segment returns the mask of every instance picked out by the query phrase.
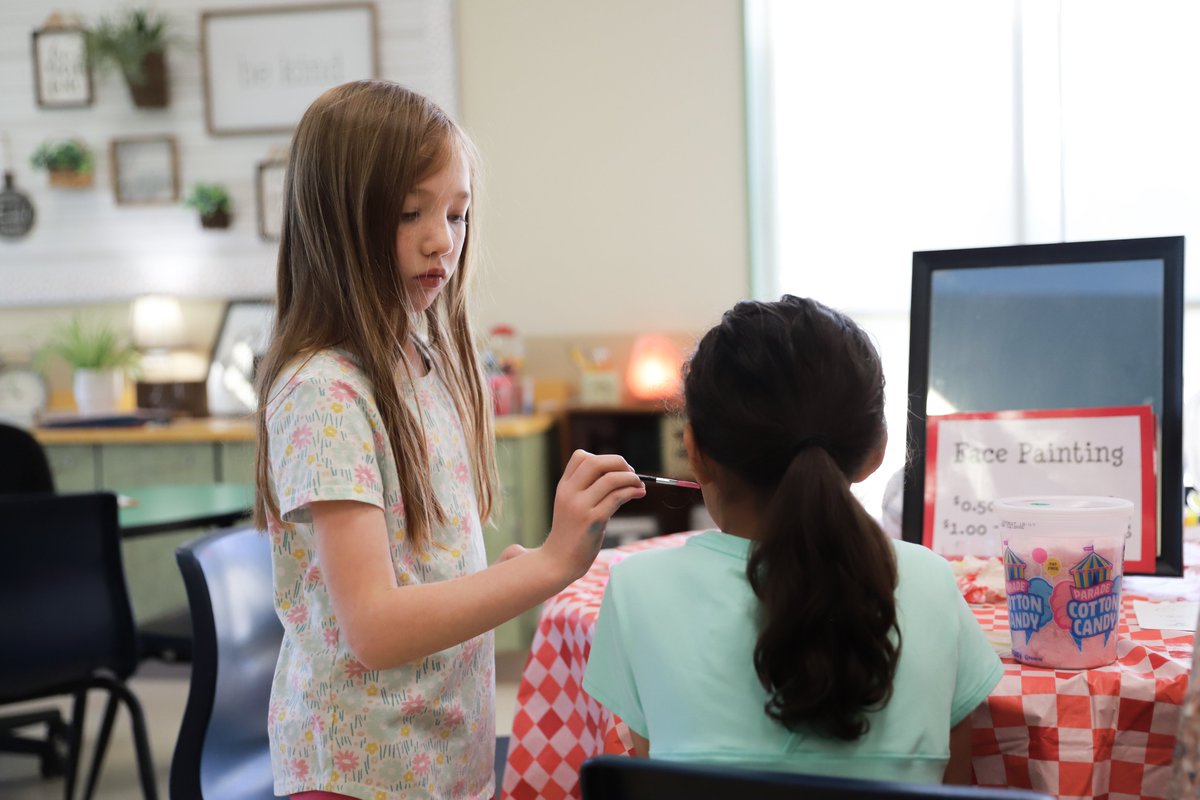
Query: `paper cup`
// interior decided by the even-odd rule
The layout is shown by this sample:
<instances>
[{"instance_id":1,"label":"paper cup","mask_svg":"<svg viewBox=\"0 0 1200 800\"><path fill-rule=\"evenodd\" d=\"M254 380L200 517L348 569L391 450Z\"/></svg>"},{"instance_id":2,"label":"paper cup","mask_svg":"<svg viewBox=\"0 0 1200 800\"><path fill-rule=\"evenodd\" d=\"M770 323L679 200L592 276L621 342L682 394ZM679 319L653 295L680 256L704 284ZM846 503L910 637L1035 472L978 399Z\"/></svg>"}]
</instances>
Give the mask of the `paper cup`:
<instances>
[{"instance_id":1,"label":"paper cup","mask_svg":"<svg viewBox=\"0 0 1200 800\"><path fill-rule=\"evenodd\" d=\"M1051 668L1082 669L1105 665L1115 661L1125 540L1132 522L1133 502L1115 497L1026 496L999 499L995 505L1001 532L1013 657L1023 663Z\"/></svg>"}]
</instances>

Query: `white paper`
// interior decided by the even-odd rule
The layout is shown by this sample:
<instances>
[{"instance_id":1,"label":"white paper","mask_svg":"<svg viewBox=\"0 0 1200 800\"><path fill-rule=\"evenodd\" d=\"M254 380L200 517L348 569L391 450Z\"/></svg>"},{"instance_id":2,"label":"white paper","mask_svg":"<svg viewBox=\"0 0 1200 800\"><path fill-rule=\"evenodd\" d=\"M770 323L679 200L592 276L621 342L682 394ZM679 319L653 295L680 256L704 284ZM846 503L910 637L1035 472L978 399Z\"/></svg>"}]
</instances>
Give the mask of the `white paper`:
<instances>
[{"instance_id":1,"label":"white paper","mask_svg":"<svg viewBox=\"0 0 1200 800\"><path fill-rule=\"evenodd\" d=\"M1163 602L1141 601L1133 601L1133 606L1139 627L1143 629L1197 631L1197 618L1200 613L1200 603L1187 601Z\"/></svg>"},{"instance_id":2,"label":"white paper","mask_svg":"<svg viewBox=\"0 0 1200 800\"><path fill-rule=\"evenodd\" d=\"M1143 480L1141 421L1136 415L1096 416L1069 416L1038 418L1001 416L986 418L939 417L936 450L936 471L933 484L933 513L926 523L931 529L931 549L943 555L999 556L1003 550L993 501L1000 497L1022 495L1094 495L1127 498L1135 504L1126 551L1127 561L1137 560L1142 552L1142 510Z\"/></svg>"}]
</instances>

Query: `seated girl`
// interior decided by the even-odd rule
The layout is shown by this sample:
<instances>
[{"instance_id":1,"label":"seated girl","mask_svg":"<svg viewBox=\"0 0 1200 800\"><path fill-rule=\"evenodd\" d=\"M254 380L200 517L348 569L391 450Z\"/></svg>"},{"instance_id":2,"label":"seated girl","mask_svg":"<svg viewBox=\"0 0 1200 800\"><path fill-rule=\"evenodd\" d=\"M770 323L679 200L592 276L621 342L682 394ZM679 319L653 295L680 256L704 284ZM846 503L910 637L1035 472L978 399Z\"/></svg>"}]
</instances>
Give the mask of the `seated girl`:
<instances>
[{"instance_id":1,"label":"seated girl","mask_svg":"<svg viewBox=\"0 0 1200 800\"><path fill-rule=\"evenodd\" d=\"M613 567L597 623L583 688L630 726L636 754L682 761L911 782L969 782L971 774L969 716L1001 678L1002 666L961 595L947 561L921 546L889 539L851 493L850 484L867 478L882 462L886 441L883 376L879 356L864 332L851 319L812 300L786 296L776 303L740 302L701 341L685 372L685 445L708 511L720 529L699 533L681 547L633 554Z\"/></svg>"}]
</instances>

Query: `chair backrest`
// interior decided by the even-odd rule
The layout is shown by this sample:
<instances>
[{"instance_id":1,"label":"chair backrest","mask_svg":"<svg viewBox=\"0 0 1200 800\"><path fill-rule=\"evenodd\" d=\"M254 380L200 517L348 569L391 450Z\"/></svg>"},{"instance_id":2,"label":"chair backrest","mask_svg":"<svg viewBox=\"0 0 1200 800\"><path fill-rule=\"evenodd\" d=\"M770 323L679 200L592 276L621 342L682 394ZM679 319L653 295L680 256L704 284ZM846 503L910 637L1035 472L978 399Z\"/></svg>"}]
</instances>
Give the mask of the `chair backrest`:
<instances>
[{"instance_id":1,"label":"chair backrest","mask_svg":"<svg viewBox=\"0 0 1200 800\"><path fill-rule=\"evenodd\" d=\"M193 629L193 654L190 690L170 772L170 794L173 800L273 798L267 725L269 696L283 632L274 608L270 541L267 535L249 527L219 532L180 546L176 553L188 597Z\"/></svg>"},{"instance_id":2,"label":"chair backrest","mask_svg":"<svg viewBox=\"0 0 1200 800\"><path fill-rule=\"evenodd\" d=\"M123 679L132 674L138 662L136 633L123 570L116 496L110 493L67 495L0 495L0 647L0 700L47 694L59 685L79 680L101 669L109 669Z\"/></svg>"},{"instance_id":3,"label":"chair backrest","mask_svg":"<svg viewBox=\"0 0 1200 800\"><path fill-rule=\"evenodd\" d=\"M40 443L28 431L11 425L0 423L0 453L4 454L0 462L0 495L42 493L54 493L54 482L46 454Z\"/></svg>"},{"instance_id":4,"label":"chair backrest","mask_svg":"<svg viewBox=\"0 0 1200 800\"><path fill-rule=\"evenodd\" d=\"M720 798L754 798L758 800L871 800L877 798L991 800L1052 800L1050 795L1031 791L974 787L908 784L774 772L755 771L711 766L687 765L660 759L635 758L624 756L600 756L586 760L581 768L582 800L706 800Z\"/></svg>"}]
</instances>

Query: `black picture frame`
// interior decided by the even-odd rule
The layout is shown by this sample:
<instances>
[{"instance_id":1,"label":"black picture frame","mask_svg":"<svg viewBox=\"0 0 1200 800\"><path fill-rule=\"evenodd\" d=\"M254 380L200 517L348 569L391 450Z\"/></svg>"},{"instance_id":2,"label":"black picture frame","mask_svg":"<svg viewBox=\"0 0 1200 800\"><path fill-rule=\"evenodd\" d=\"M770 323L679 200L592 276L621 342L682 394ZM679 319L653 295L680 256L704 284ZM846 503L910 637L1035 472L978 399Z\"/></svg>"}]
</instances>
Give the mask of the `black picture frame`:
<instances>
[{"instance_id":1,"label":"black picture frame","mask_svg":"<svg viewBox=\"0 0 1200 800\"><path fill-rule=\"evenodd\" d=\"M937 271L1129 261L1161 261L1163 268L1163 303L1162 382L1158 477L1160 550L1156 563L1156 576L1181 576L1183 572L1182 533L1184 490L1182 482L1182 359L1184 236L913 252L909 355L907 451L908 455L904 476L903 539L918 543L923 541L927 412L933 276Z\"/></svg>"},{"instance_id":2,"label":"black picture frame","mask_svg":"<svg viewBox=\"0 0 1200 800\"><path fill-rule=\"evenodd\" d=\"M33 31L31 37L34 93L37 106L43 109L73 109L91 106L94 101L93 77L87 49L87 33L82 27L64 26L40 28Z\"/></svg>"}]
</instances>

